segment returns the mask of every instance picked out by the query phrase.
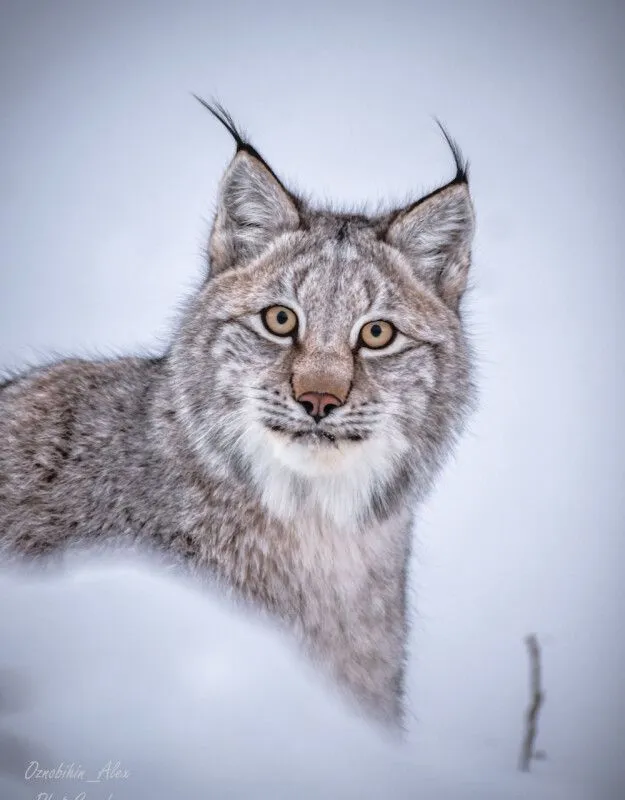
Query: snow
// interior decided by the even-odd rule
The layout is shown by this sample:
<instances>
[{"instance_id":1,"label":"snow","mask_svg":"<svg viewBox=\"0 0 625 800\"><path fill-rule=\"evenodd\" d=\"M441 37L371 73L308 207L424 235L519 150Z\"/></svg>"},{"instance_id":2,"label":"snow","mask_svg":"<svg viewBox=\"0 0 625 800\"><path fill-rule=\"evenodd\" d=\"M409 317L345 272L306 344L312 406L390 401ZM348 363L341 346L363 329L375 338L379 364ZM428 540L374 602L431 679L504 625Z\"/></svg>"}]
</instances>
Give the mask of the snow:
<instances>
[{"instance_id":1,"label":"snow","mask_svg":"<svg viewBox=\"0 0 625 800\"><path fill-rule=\"evenodd\" d=\"M407 740L400 745L354 715L346 703L301 658L289 640L266 623L248 617L218 598L134 553L103 559L101 555L82 558L64 573L37 574L0 573L0 641L2 645L0 685L0 719L0 796L19 800L45 793L75 797L82 791L92 800L113 796L119 800L218 797L289 798L295 797L472 799L505 798L588 798L577 786L542 762L530 775L515 771L515 750L520 729L511 728L502 748L471 735L446 735L413 722ZM38 770L57 770L58 778L37 779ZM70 766L76 777L67 778Z\"/></svg>"}]
</instances>

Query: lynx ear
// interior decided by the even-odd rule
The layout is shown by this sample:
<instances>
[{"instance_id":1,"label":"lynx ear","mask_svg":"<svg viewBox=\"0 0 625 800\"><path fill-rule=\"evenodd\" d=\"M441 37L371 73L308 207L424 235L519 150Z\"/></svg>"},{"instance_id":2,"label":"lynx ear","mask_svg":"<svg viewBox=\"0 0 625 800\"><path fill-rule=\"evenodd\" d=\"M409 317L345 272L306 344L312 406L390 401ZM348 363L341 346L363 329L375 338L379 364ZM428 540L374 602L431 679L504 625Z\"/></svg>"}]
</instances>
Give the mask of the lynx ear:
<instances>
[{"instance_id":1,"label":"lynx ear","mask_svg":"<svg viewBox=\"0 0 625 800\"><path fill-rule=\"evenodd\" d=\"M456 309L466 286L469 267L474 226L474 213L467 183L463 181L454 181L399 213L392 222L386 234L386 241L400 250L407 256L419 278L434 286L441 297L451 307Z\"/></svg>"},{"instance_id":2,"label":"lynx ear","mask_svg":"<svg viewBox=\"0 0 625 800\"><path fill-rule=\"evenodd\" d=\"M300 219L294 200L265 163L247 150L239 149L228 168L221 184L217 211L210 239L209 252L212 272L217 273L233 266L245 263L257 256L282 232L297 230L300 224Z\"/></svg>"}]
</instances>

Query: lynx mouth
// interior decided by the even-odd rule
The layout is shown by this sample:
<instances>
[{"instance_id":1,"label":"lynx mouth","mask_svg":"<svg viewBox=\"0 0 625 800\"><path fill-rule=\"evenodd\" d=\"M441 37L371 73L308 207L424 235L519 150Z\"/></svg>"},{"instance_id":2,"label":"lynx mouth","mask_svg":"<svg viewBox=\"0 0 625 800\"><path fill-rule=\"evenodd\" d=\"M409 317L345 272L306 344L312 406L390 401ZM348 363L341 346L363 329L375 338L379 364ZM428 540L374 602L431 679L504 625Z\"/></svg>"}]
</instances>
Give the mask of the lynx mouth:
<instances>
[{"instance_id":1,"label":"lynx mouth","mask_svg":"<svg viewBox=\"0 0 625 800\"><path fill-rule=\"evenodd\" d=\"M297 430L293 431L279 425L273 424L267 426L272 432L281 434L286 438L294 442L305 444L321 446L336 446L338 443L349 442L357 443L365 440L367 436L363 434L345 434L331 433L327 431L311 429L307 430Z\"/></svg>"}]
</instances>

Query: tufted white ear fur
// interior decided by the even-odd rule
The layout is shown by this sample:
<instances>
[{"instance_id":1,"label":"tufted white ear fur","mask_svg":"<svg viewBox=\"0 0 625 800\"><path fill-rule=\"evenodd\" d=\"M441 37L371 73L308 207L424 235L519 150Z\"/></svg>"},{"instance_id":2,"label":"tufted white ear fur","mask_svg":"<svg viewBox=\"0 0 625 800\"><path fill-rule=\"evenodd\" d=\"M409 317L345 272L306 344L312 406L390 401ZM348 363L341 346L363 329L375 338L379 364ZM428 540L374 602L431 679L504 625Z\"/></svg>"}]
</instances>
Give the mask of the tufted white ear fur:
<instances>
[{"instance_id":1,"label":"tufted white ear fur","mask_svg":"<svg viewBox=\"0 0 625 800\"><path fill-rule=\"evenodd\" d=\"M278 236L286 231L298 230L300 222L298 211L292 198L279 181L265 165L251 154L243 150L239 150L229 166L222 180L219 196L218 208L211 235L209 249L212 273L218 273L228 268L248 262L257 256Z\"/></svg>"},{"instance_id":2,"label":"tufted white ear fur","mask_svg":"<svg viewBox=\"0 0 625 800\"><path fill-rule=\"evenodd\" d=\"M474 212L467 184L463 182L456 182L446 186L400 212L391 224L386 236L386 241L401 251L409 260L419 278L434 286L441 297L451 307L456 309L466 286L471 254L471 245L474 229Z\"/></svg>"}]
</instances>

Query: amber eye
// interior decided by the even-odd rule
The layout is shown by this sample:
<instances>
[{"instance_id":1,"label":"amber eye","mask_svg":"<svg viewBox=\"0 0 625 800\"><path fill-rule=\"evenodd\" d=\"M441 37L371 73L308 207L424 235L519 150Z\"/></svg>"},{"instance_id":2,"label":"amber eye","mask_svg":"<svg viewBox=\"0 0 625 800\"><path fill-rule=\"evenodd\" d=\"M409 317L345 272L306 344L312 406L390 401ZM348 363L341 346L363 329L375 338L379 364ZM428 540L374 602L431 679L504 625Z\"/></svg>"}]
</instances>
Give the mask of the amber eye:
<instances>
[{"instance_id":1,"label":"amber eye","mask_svg":"<svg viewBox=\"0 0 625 800\"><path fill-rule=\"evenodd\" d=\"M365 323L360 332L360 340L363 345L371 349L378 349L389 345L394 338L396 331L393 325L387 321L379 320Z\"/></svg>"},{"instance_id":2,"label":"amber eye","mask_svg":"<svg viewBox=\"0 0 625 800\"><path fill-rule=\"evenodd\" d=\"M262 312L262 319L265 326L272 334L279 336L289 336L293 334L297 328L298 320L297 315L290 309L284 306L273 306L266 309Z\"/></svg>"}]
</instances>

